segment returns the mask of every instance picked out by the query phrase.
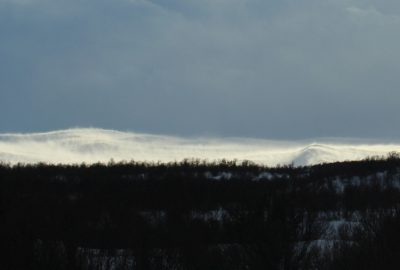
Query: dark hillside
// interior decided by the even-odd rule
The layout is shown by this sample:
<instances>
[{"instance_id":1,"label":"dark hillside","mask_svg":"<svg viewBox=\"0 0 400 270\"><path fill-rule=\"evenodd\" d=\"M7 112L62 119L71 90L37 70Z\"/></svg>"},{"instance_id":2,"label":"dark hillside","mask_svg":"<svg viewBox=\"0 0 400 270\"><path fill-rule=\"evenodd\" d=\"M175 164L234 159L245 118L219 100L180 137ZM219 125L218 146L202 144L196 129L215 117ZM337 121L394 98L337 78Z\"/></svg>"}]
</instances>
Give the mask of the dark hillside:
<instances>
[{"instance_id":1,"label":"dark hillside","mask_svg":"<svg viewBox=\"0 0 400 270\"><path fill-rule=\"evenodd\" d=\"M40 164L32 165L0 166L0 233L3 256L1 269L173 269L395 269L400 262L400 157L392 153L388 158L373 158L361 161L326 164L309 167L284 166L273 168L258 166L249 162L240 163L227 161L212 163L190 160L179 163L159 164L139 163L135 162L69 166Z\"/></svg>"}]
</instances>

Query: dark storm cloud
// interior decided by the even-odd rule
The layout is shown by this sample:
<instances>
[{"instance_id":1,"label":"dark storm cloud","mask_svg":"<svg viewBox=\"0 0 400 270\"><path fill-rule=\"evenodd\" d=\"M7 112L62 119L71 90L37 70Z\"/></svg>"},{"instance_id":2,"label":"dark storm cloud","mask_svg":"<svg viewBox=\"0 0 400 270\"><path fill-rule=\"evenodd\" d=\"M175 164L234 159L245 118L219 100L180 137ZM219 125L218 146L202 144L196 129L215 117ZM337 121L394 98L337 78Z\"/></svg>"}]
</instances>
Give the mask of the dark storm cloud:
<instances>
[{"instance_id":1,"label":"dark storm cloud","mask_svg":"<svg viewBox=\"0 0 400 270\"><path fill-rule=\"evenodd\" d=\"M399 86L400 2L392 1L330 0L281 1L241 0L151 0L78 1L46 0L0 0L0 131L26 131L47 130L77 126L94 126L117 129L188 135L212 134L276 138L292 138L332 136L379 137L398 137L400 133L397 119L400 96Z\"/></svg>"}]
</instances>

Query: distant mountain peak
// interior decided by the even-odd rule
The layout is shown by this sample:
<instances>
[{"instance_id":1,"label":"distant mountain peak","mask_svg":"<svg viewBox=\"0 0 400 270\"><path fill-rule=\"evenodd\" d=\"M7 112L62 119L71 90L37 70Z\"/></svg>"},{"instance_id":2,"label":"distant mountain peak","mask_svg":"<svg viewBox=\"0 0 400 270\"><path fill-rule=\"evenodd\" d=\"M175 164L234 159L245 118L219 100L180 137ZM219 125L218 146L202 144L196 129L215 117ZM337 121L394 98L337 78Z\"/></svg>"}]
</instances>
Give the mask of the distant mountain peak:
<instances>
[{"instance_id":1,"label":"distant mountain peak","mask_svg":"<svg viewBox=\"0 0 400 270\"><path fill-rule=\"evenodd\" d=\"M363 140L330 139L330 141L316 140L312 142L302 141L277 141L246 138L187 138L157 135L92 128L75 128L71 129L37 133L15 134L0 134L0 161L12 163L22 162L27 163L45 162L50 163L85 163L107 162L111 159L118 161L126 160L147 161L159 161L163 162L180 161L186 158L196 158L211 161L224 159L248 160L261 164L272 166L279 164L311 165L326 162L331 162L349 160L357 160L376 155L382 156L390 152L400 150L400 144L376 143L378 142L368 143Z\"/></svg>"},{"instance_id":2,"label":"distant mountain peak","mask_svg":"<svg viewBox=\"0 0 400 270\"><path fill-rule=\"evenodd\" d=\"M299 151L297 155L295 155L292 161L295 165L301 165L301 166L320 163L337 161L337 149L334 148L328 145L316 143L311 143L313 144L308 145Z\"/></svg>"}]
</instances>

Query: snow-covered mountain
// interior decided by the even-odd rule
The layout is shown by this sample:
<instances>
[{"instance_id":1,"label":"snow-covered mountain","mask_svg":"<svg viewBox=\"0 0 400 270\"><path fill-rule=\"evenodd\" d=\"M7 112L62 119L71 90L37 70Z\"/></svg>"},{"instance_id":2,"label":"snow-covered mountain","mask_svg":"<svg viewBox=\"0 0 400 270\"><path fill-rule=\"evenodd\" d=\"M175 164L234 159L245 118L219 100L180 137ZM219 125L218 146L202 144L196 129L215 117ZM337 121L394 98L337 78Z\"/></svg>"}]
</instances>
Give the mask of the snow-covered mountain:
<instances>
[{"instance_id":1,"label":"snow-covered mountain","mask_svg":"<svg viewBox=\"0 0 400 270\"><path fill-rule=\"evenodd\" d=\"M42 133L22 134L0 134L0 161L14 164L19 162L26 163L44 162L49 163L82 163L107 162L111 159L118 161L126 160L167 162L172 161L180 161L186 158L192 158L205 159L211 161L225 159L249 160L261 164L272 166L280 164L310 165L325 162L331 162L349 160L357 160L372 156L381 156L393 151L400 151L400 143L368 141L364 140L326 139L307 141L279 141L238 138L184 138L98 129L87 128L83 129L72 129Z\"/></svg>"}]
</instances>

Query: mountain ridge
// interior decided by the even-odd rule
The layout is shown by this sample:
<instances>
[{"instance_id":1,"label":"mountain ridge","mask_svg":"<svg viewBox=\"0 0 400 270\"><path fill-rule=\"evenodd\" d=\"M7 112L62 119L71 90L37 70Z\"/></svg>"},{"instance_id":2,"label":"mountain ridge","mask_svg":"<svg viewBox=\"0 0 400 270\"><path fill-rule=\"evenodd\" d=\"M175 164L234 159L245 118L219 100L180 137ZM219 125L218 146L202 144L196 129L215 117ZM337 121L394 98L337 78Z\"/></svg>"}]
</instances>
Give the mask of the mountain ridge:
<instances>
[{"instance_id":1,"label":"mountain ridge","mask_svg":"<svg viewBox=\"0 0 400 270\"><path fill-rule=\"evenodd\" d=\"M328 140L320 139L293 141L286 141L243 138L188 138L111 130L95 128L75 128L70 129L36 133L8 133L0 134L0 161L13 164L20 162L25 163L35 163L39 162L52 163L86 163L107 162L112 159L116 161L130 160L143 161L156 161L167 162L180 161L186 158L197 158L211 161L224 159L233 160L249 160L259 164L271 166L290 164L298 166L312 165L327 162L358 160L373 156L384 156L391 152L400 150L400 143L381 143L360 139L332 139Z\"/></svg>"}]
</instances>

